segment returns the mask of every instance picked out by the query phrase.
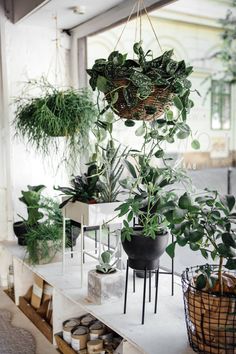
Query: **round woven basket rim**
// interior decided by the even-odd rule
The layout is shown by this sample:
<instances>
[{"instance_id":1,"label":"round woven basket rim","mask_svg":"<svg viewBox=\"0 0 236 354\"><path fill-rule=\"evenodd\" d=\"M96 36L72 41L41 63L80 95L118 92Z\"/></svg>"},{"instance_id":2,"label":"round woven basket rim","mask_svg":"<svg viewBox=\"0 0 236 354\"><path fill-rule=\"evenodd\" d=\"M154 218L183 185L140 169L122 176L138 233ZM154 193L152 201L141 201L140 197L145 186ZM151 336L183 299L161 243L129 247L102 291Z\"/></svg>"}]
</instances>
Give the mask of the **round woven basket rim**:
<instances>
[{"instance_id":1,"label":"round woven basket rim","mask_svg":"<svg viewBox=\"0 0 236 354\"><path fill-rule=\"evenodd\" d=\"M236 300L236 294L230 293L225 293L221 294L218 292L213 292L200 289L198 289L193 285L191 284L192 276L189 280L188 275L188 273L197 269L199 269L200 265L196 266L195 266L187 268L183 272L181 276L182 284L183 284L187 285L189 289L193 290L195 292L206 294L216 298L231 298ZM220 267L217 265L208 265L211 267L216 269L216 270ZM236 277L236 272L235 274L235 279ZM223 268L226 269L227 271L227 268Z\"/></svg>"}]
</instances>

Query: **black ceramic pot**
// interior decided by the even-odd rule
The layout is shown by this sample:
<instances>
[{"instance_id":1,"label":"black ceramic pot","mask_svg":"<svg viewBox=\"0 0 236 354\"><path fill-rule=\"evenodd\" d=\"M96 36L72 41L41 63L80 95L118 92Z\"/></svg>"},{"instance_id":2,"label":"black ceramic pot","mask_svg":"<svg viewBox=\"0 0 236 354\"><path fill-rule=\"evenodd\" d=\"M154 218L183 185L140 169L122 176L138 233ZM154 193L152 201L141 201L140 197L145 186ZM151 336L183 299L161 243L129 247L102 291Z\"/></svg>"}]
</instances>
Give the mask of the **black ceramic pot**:
<instances>
[{"instance_id":1,"label":"black ceramic pot","mask_svg":"<svg viewBox=\"0 0 236 354\"><path fill-rule=\"evenodd\" d=\"M159 263L159 259L164 252L168 243L169 233L167 232L162 234L158 234L155 240L149 237L143 236L143 228L139 226L133 228L133 233L131 236L131 242L126 239L122 243L123 247L125 251L128 256L129 263L129 267L136 270L154 270L158 268Z\"/></svg>"},{"instance_id":2,"label":"black ceramic pot","mask_svg":"<svg viewBox=\"0 0 236 354\"><path fill-rule=\"evenodd\" d=\"M67 246L70 247L71 247L71 244L74 248L76 245L77 239L80 233L80 225L79 227L78 223L74 222L71 220L67 222L66 228Z\"/></svg>"},{"instance_id":3,"label":"black ceramic pot","mask_svg":"<svg viewBox=\"0 0 236 354\"><path fill-rule=\"evenodd\" d=\"M20 221L13 223L13 229L15 234L18 239L18 244L22 246L26 246L26 241L27 227L25 223L21 221Z\"/></svg>"}]
</instances>

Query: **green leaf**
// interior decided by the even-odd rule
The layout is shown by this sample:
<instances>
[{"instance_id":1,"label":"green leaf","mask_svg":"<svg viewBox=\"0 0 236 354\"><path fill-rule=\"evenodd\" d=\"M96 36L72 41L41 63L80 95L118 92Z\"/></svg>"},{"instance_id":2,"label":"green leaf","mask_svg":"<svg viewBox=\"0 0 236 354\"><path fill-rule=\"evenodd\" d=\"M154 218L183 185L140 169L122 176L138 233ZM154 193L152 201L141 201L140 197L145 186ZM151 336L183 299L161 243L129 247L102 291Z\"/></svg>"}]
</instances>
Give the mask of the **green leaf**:
<instances>
[{"instance_id":1,"label":"green leaf","mask_svg":"<svg viewBox=\"0 0 236 354\"><path fill-rule=\"evenodd\" d=\"M132 176L132 177L136 179L137 177L136 171L134 166L127 160L124 160L124 164L125 163L128 170Z\"/></svg>"},{"instance_id":2,"label":"green leaf","mask_svg":"<svg viewBox=\"0 0 236 354\"><path fill-rule=\"evenodd\" d=\"M125 125L128 127L132 127L136 124L135 123L133 120L129 119L128 118L125 122Z\"/></svg>"},{"instance_id":3,"label":"green leaf","mask_svg":"<svg viewBox=\"0 0 236 354\"><path fill-rule=\"evenodd\" d=\"M103 262L104 263L108 263L109 265L111 258L111 253L108 251L106 251L101 254L101 258Z\"/></svg>"},{"instance_id":4,"label":"green leaf","mask_svg":"<svg viewBox=\"0 0 236 354\"><path fill-rule=\"evenodd\" d=\"M233 207L234 209L235 203L235 197L232 195L227 195L225 196L227 205L230 211L232 211Z\"/></svg>"},{"instance_id":5,"label":"green leaf","mask_svg":"<svg viewBox=\"0 0 236 354\"><path fill-rule=\"evenodd\" d=\"M225 245L231 247L236 248L236 245L235 236L232 234L226 232L222 234L222 240Z\"/></svg>"},{"instance_id":6,"label":"green leaf","mask_svg":"<svg viewBox=\"0 0 236 354\"><path fill-rule=\"evenodd\" d=\"M182 222L184 219L187 212L186 210L181 210L183 209L176 208L173 212L173 220L175 223Z\"/></svg>"},{"instance_id":7,"label":"green leaf","mask_svg":"<svg viewBox=\"0 0 236 354\"><path fill-rule=\"evenodd\" d=\"M192 202L191 198L187 192L186 192L180 197L179 202L178 204L181 209L187 209L187 210L192 206Z\"/></svg>"},{"instance_id":8,"label":"green leaf","mask_svg":"<svg viewBox=\"0 0 236 354\"><path fill-rule=\"evenodd\" d=\"M201 274L197 277L196 282L196 287L198 290L202 290L206 286L207 282L206 276L203 274Z\"/></svg>"},{"instance_id":9,"label":"green leaf","mask_svg":"<svg viewBox=\"0 0 236 354\"><path fill-rule=\"evenodd\" d=\"M156 150L155 154L154 154L156 158L162 158L164 155L164 151L161 149L157 151Z\"/></svg>"},{"instance_id":10,"label":"green leaf","mask_svg":"<svg viewBox=\"0 0 236 354\"><path fill-rule=\"evenodd\" d=\"M191 249L191 250L196 251L198 251L200 249L200 245L195 243L191 243L189 244Z\"/></svg>"},{"instance_id":11,"label":"green leaf","mask_svg":"<svg viewBox=\"0 0 236 354\"><path fill-rule=\"evenodd\" d=\"M174 117L173 112L174 111L169 110L165 112L165 114L166 120L171 121L172 121Z\"/></svg>"},{"instance_id":12,"label":"green leaf","mask_svg":"<svg viewBox=\"0 0 236 354\"><path fill-rule=\"evenodd\" d=\"M191 144L191 147L196 150L199 150L200 148L200 144L198 140L194 139Z\"/></svg>"},{"instance_id":13,"label":"green leaf","mask_svg":"<svg viewBox=\"0 0 236 354\"><path fill-rule=\"evenodd\" d=\"M145 134L145 128L143 124L142 126L138 128L135 132L136 137L137 136L141 136Z\"/></svg>"},{"instance_id":14,"label":"green leaf","mask_svg":"<svg viewBox=\"0 0 236 354\"><path fill-rule=\"evenodd\" d=\"M226 263L225 267L230 270L235 270L236 268L236 260L235 258L233 259L228 259Z\"/></svg>"},{"instance_id":15,"label":"green leaf","mask_svg":"<svg viewBox=\"0 0 236 354\"><path fill-rule=\"evenodd\" d=\"M173 100L174 105L175 105L178 110L182 111L183 107L183 105L181 99L177 96L175 96Z\"/></svg>"},{"instance_id":16,"label":"green leaf","mask_svg":"<svg viewBox=\"0 0 236 354\"><path fill-rule=\"evenodd\" d=\"M175 256L175 250L176 242L172 242L174 243L169 244L166 249L166 253L172 258L176 257Z\"/></svg>"},{"instance_id":17,"label":"green leaf","mask_svg":"<svg viewBox=\"0 0 236 354\"><path fill-rule=\"evenodd\" d=\"M108 89L108 80L104 77L99 75L97 79L97 81L96 85L98 90L104 93L106 93Z\"/></svg>"},{"instance_id":18,"label":"green leaf","mask_svg":"<svg viewBox=\"0 0 236 354\"><path fill-rule=\"evenodd\" d=\"M209 256L207 251L204 249L200 249L202 256L206 259L208 259Z\"/></svg>"}]
</instances>

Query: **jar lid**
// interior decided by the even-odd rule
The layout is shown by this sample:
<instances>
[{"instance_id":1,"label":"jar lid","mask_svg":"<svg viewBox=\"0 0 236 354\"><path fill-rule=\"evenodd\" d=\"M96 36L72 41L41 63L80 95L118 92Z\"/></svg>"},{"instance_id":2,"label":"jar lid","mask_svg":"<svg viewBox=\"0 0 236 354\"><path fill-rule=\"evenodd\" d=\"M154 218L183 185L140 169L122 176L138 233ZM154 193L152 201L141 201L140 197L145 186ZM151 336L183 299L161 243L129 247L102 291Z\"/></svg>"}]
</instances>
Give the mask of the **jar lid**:
<instances>
[{"instance_id":1,"label":"jar lid","mask_svg":"<svg viewBox=\"0 0 236 354\"><path fill-rule=\"evenodd\" d=\"M96 318L94 316L90 315L88 315L84 316L81 320L81 324L85 326L89 326L92 322L96 321Z\"/></svg>"},{"instance_id":2,"label":"jar lid","mask_svg":"<svg viewBox=\"0 0 236 354\"><path fill-rule=\"evenodd\" d=\"M97 321L91 325L89 329L92 330L98 330L103 329L104 326L102 322L98 321Z\"/></svg>"},{"instance_id":3,"label":"jar lid","mask_svg":"<svg viewBox=\"0 0 236 354\"><path fill-rule=\"evenodd\" d=\"M79 325L80 324L80 320L76 318L72 318L74 319L70 319L63 322L63 328L66 329L70 329L74 327Z\"/></svg>"},{"instance_id":4,"label":"jar lid","mask_svg":"<svg viewBox=\"0 0 236 354\"><path fill-rule=\"evenodd\" d=\"M73 335L83 335L88 333L88 331L87 327L83 326L78 326L74 328L73 327L72 334Z\"/></svg>"}]
</instances>

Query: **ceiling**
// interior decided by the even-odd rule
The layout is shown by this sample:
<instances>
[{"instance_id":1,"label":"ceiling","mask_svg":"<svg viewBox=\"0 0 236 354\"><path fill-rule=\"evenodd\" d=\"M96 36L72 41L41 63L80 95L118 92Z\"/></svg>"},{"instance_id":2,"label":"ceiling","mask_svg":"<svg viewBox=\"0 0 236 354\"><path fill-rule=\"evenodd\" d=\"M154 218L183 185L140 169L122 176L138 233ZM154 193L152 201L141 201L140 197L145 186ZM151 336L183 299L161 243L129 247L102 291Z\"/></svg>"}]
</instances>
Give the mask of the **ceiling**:
<instances>
[{"instance_id":1,"label":"ceiling","mask_svg":"<svg viewBox=\"0 0 236 354\"><path fill-rule=\"evenodd\" d=\"M40 26L51 27L55 27L55 20L52 19L57 15L58 21L58 27L64 29L69 29L74 27L102 13L118 4L123 2L123 0L51 0L37 10L32 13L20 21L26 24ZM73 13L73 8L81 5L86 7L85 14L81 15Z\"/></svg>"}]
</instances>

